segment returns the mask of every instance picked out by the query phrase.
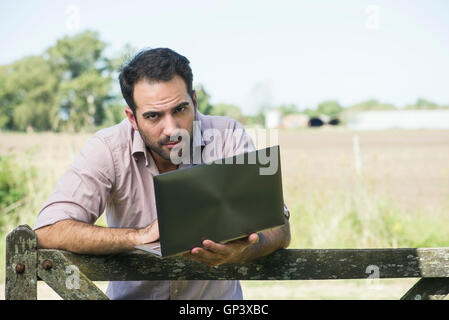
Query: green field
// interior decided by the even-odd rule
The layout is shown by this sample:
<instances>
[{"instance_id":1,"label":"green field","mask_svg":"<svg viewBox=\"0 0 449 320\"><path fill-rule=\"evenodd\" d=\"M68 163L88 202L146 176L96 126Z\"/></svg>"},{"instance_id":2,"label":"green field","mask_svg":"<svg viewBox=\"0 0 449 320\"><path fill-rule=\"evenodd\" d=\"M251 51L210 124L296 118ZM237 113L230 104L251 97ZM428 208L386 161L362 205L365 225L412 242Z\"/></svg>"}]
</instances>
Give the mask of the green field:
<instances>
[{"instance_id":1,"label":"green field","mask_svg":"<svg viewBox=\"0 0 449 320\"><path fill-rule=\"evenodd\" d=\"M285 201L291 212L292 248L364 248L387 247L425 247L448 246L449 225L445 223L449 217L449 131L413 131L351 132L344 129L324 129L315 130L279 131L279 139ZM0 283L4 283L5 235L18 224L28 224L32 226L40 208L53 189L55 184L74 158L89 136L85 134L78 135L46 133L21 134L17 133L0 133L0 156L13 155L15 164L29 174L23 175L23 183L27 187L28 197L10 206L0 214L8 221L0 235ZM332 299L336 298L357 299L399 298L413 283L414 279L399 280L381 280L378 287L368 286L365 280L258 282L243 281L244 295L246 299ZM359 139L361 168L358 173L355 167L353 141L355 134ZM41 298L51 297L42 289ZM104 217L97 222L104 225Z\"/></svg>"}]
</instances>

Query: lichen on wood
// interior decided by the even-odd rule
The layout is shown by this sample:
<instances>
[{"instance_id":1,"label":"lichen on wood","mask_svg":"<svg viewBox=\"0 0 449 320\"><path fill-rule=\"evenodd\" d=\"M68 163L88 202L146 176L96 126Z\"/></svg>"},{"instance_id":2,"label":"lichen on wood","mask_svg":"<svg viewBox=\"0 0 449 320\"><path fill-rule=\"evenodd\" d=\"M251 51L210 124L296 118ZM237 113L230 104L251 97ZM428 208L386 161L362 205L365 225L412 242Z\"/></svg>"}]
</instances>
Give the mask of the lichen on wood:
<instances>
[{"instance_id":1,"label":"lichen on wood","mask_svg":"<svg viewBox=\"0 0 449 320\"><path fill-rule=\"evenodd\" d=\"M37 271L36 267L37 261L37 239L35 234L28 225L21 225L8 234L6 238L6 247L5 298L8 300L37 300Z\"/></svg>"}]
</instances>

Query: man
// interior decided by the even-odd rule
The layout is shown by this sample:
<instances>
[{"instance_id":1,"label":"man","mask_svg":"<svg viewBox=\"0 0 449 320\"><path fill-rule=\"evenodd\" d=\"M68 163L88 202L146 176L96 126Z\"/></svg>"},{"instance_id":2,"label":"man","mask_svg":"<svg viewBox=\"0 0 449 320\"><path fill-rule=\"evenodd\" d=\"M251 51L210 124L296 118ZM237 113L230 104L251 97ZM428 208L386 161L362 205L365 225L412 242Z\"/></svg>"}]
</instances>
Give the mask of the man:
<instances>
[{"instance_id":1,"label":"man","mask_svg":"<svg viewBox=\"0 0 449 320\"><path fill-rule=\"evenodd\" d=\"M60 181L40 212L35 227L39 248L56 248L84 254L108 254L132 250L134 246L155 241L159 237L152 176L188 166L184 163L177 165L170 160L174 150L179 156L181 144L189 143L192 149L219 141L205 141L198 130L194 130L194 123L199 123L202 130L213 129L219 132L243 130L242 126L234 120L224 117L205 116L197 111L198 104L196 94L192 87L192 73L187 58L169 49L160 48L140 52L122 69L119 77L122 93L128 105L125 110L127 118L117 125L97 132L88 142ZM106 294L112 299L242 299L242 293L239 281L131 281L127 282L110 282ZM290 239L289 225L287 218L285 225L225 244L214 243L211 239L203 241L203 247L194 248L186 256L211 266L247 261L288 246ZM235 148L229 148L228 139L223 139L221 147L229 153L254 148L248 135L244 133L235 144ZM92 225L106 208L107 228ZM175 139L182 130L192 137L187 141ZM177 201L174 193L172 201Z\"/></svg>"}]
</instances>

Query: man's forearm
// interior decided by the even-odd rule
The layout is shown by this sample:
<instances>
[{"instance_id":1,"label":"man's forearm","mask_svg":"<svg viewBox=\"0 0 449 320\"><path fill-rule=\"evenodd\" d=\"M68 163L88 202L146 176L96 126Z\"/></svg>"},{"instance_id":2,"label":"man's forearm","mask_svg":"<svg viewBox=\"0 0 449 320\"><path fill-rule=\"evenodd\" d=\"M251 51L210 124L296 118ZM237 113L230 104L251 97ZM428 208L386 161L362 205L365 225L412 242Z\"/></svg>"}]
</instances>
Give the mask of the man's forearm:
<instances>
[{"instance_id":1,"label":"man's forearm","mask_svg":"<svg viewBox=\"0 0 449 320\"><path fill-rule=\"evenodd\" d=\"M250 261L257 258L267 255L279 249L287 248L289 246L291 237L290 233L290 229L289 222L287 221L283 226L275 228L258 233L259 237L259 241L255 244L248 247L244 252L244 261Z\"/></svg>"},{"instance_id":2,"label":"man's forearm","mask_svg":"<svg viewBox=\"0 0 449 320\"><path fill-rule=\"evenodd\" d=\"M106 228L88 224L83 222L72 220L63 220L51 225L36 230L39 248L56 249L60 249L83 254L107 254L121 252L133 249L134 245L139 244L139 235L138 230L130 228Z\"/></svg>"}]
</instances>

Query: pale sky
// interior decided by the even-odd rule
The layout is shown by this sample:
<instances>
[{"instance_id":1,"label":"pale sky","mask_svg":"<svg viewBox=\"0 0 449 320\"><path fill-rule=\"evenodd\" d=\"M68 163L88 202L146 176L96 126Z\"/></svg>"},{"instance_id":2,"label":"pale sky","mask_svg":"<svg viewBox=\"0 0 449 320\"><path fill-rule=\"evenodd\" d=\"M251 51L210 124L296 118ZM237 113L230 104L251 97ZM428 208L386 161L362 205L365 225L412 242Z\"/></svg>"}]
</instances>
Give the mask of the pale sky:
<instances>
[{"instance_id":1,"label":"pale sky","mask_svg":"<svg viewBox=\"0 0 449 320\"><path fill-rule=\"evenodd\" d=\"M449 0L420 1L416 0L378 1L353 0L339 1L329 0L307 1L210 1L73 1L1 1L0 6L0 37L2 45L0 52L0 64L6 64L30 54L40 54L59 38L89 29L99 32L102 40L110 43L109 52L115 52L127 43L137 48L152 47L169 47L186 56L191 62L195 84L203 84L215 103L219 102L236 104L247 114L253 114L261 103L276 105L284 103L296 103L300 108L313 107L325 99L334 99L347 106L371 98L401 106L414 102L419 96L449 106Z\"/></svg>"}]
</instances>

